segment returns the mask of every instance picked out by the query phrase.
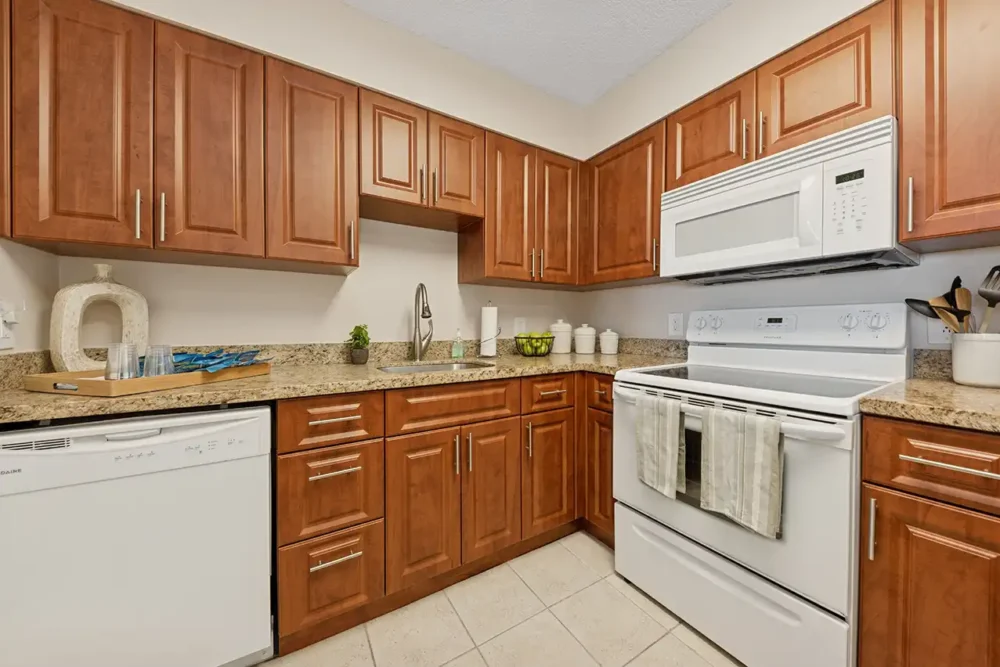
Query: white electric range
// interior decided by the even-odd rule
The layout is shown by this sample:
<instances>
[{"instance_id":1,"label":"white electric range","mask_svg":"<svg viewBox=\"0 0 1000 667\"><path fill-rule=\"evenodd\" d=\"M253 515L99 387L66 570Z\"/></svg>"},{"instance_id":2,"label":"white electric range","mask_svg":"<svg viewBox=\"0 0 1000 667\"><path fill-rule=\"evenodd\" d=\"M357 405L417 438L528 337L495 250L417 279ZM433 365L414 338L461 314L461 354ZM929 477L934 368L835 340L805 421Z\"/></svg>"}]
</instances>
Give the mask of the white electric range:
<instances>
[{"instance_id":1,"label":"white electric range","mask_svg":"<svg viewBox=\"0 0 1000 667\"><path fill-rule=\"evenodd\" d=\"M615 375L613 481L617 572L749 667L854 667L856 648L861 397L908 376L911 365L904 304L863 305L750 309L692 313L688 329L688 363L620 371ZM780 419L784 450L782 525L777 540L762 537L720 516L700 509L701 415L706 407L755 413ZM681 400L685 428L687 492L672 500L640 482L636 470L636 398L643 391Z\"/></svg>"}]
</instances>

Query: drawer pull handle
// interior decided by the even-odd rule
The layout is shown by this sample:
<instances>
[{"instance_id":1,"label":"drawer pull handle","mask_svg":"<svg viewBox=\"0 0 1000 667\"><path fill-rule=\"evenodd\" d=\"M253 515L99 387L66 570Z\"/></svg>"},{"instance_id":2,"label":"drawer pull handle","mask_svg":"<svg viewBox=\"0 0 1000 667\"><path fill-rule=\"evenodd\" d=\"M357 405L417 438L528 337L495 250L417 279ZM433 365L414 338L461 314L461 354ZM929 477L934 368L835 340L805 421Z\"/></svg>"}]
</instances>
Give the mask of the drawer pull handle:
<instances>
[{"instance_id":1,"label":"drawer pull handle","mask_svg":"<svg viewBox=\"0 0 1000 667\"><path fill-rule=\"evenodd\" d=\"M559 389L561 390L540 391L540 397L544 397L564 394L567 393L567 389Z\"/></svg>"},{"instance_id":2,"label":"drawer pull handle","mask_svg":"<svg viewBox=\"0 0 1000 667\"><path fill-rule=\"evenodd\" d=\"M607 391L605 390L595 390L595 392L594 393L600 396L605 396L607 395Z\"/></svg>"},{"instance_id":3,"label":"drawer pull handle","mask_svg":"<svg viewBox=\"0 0 1000 667\"><path fill-rule=\"evenodd\" d=\"M987 470L978 470L966 467L925 459L921 457L915 457L902 454L898 454L899 459L904 461L929 466L972 475L993 480L1000 480L1000 474L994 473Z\"/></svg>"},{"instance_id":4,"label":"drawer pull handle","mask_svg":"<svg viewBox=\"0 0 1000 667\"><path fill-rule=\"evenodd\" d=\"M877 501L875 498L871 498L869 502L868 550L868 557L869 561L875 561L875 556L876 540L875 535L876 523Z\"/></svg>"},{"instance_id":5,"label":"drawer pull handle","mask_svg":"<svg viewBox=\"0 0 1000 667\"><path fill-rule=\"evenodd\" d=\"M310 421L308 424L310 427L352 421L361 419L362 415L358 414L349 416L325 419Z\"/></svg>"},{"instance_id":6,"label":"drawer pull handle","mask_svg":"<svg viewBox=\"0 0 1000 667\"><path fill-rule=\"evenodd\" d=\"M327 562L320 561L318 565L309 568L309 572L313 573L327 568L341 563L361 557L363 555L363 551L353 552L346 556Z\"/></svg>"},{"instance_id":7,"label":"drawer pull handle","mask_svg":"<svg viewBox=\"0 0 1000 667\"><path fill-rule=\"evenodd\" d=\"M308 477L308 481L314 481L361 471L363 469L362 465L336 471L312 476Z\"/></svg>"},{"instance_id":8,"label":"drawer pull handle","mask_svg":"<svg viewBox=\"0 0 1000 667\"><path fill-rule=\"evenodd\" d=\"M528 438L527 449L529 458L533 457L533 436L532 423L530 422L526 425L527 431L527 440Z\"/></svg>"},{"instance_id":9,"label":"drawer pull handle","mask_svg":"<svg viewBox=\"0 0 1000 667\"><path fill-rule=\"evenodd\" d=\"M460 435L456 434L454 438L454 464L455 474L458 475L460 474Z\"/></svg>"}]
</instances>

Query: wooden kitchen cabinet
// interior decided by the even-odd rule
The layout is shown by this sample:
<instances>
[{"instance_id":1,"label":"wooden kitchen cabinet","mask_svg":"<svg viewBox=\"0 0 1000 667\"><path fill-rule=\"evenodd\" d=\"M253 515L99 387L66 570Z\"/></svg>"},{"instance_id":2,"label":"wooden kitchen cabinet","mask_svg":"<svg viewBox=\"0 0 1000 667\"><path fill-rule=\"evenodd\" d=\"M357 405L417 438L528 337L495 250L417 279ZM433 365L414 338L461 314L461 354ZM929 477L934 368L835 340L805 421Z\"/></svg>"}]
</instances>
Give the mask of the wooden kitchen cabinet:
<instances>
[{"instance_id":1,"label":"wooden kitchen cabinet","mask_svg":"<svg viewBox=\"0 0 1000 667\"><path fill-rule=\"evenodd\" d=\"M538 254L538 268L537 277L540 282L555 284L576 284L578 257L577 244L578 228L579 176L580 167L578 161L539 149L536 153L535 175L536 179L535 231L534 236Z\"/></svg>"},{"instance_id":2,"label":"wooden kitchen cabinet","mask_svg":"<svg viewBox=\"0 0 1000 667\"><path fill-rule=\"evenodd\" d=\"M535 149L529 145L489 132L486 141L487 163L487 209L485 219L485 252L486 272L487 277L526 281L533 280L536 271L535 242Z\"/></svg>"},{"instance_id":3,"label":"wooden kitchen cabinet","mask_svg":"<svg viewBox=\"0 0 1000 667\"><path fill-rule=\"evenodd\" d=\"M574 408L569 408L521 417L525 444L522 450L521 508L522 514L522 535L526 539L570 522L576 518Z\"/></svg>"},{"instance_id":4,"label":"wooden kitchen cabinet","mask_svg":"<svg viewBox=\"0 0 1000 667\"><path fill-rule=\"evenodd\" d=\"M583 517L604 534L606 538L613 539L614 531L614 509L612 464L613 460L613 414L592 408L587 408L586 436L586 505Z\"/></svg>"},{"instance_id":5,"label":"wooden kitchen cabinet","mask_svg":"<svg viewBox=\"0 0 1000 667\"><path fill-rule=\"evenodd\" d=\"M485 210L485 130L430 111L428 120L429 134L429 167L431 176L430 205L435 208L469 216L484 217Z\"/></svg>"},{"instance_id":6,"label":"wooden kitchen cabinet","mask_svg":"<svg viewBox=\"0 0 1000 667\"><path fill-rule=\"evenodd\" d=\"M1000 605L1000 519L865 484L863 488L861 554L859 667L963 666L1000 667L1000 614L995 613ZM868 530L872 522L875 528L871 545Z\"/></svg>"},{"instance_id":7,"label":"wooden kitchen cabinet","mask_svg":"<svg viewBox=\"0 0 1000 667\"><path fill-rule=\"evenodd\" d=\"M275 58L268 58L266 64L266 146L267 217L266 256L272 258L357 266L358 174L358 87Z\"/></svg>"},{"instance_id":8,"label":"wooden kitchen cabinet","mask_svg":"<svg viewBox=\"0 0 1000 667\"><path fill-rule=\"evenodd\" d=\"M564 408L573 406L575 399L575 380L576 374L566 373L567 374L547 375L525 378L521 379L521 413L526 414Z\"/></svg>"},{"instance_id":9,"label":"wooden kitchen cabinet","mask_svg":"<svg viewBox=\"0 0 1000 667\"><path fill-rule=\"evenodd\" d=\"M398 389L386 392L386 430L388 435L396 435L504 418L520 414L520 380L513 379Z\"/></svg>"},{"instance_id":10,"label":"wooden kitchen cabinet","mask_svg":"<svg viewBox=\"0 0 1000 667\"><path fill-rule=\"evenodd\" d=\"M11 152L11 20L10 0L0 0L0 118L2 125L0 132L0 189L0 237L11 237L11 187L10 182Z\"/></svg>"},{"instance_id":11,"label":"wooden kitchen cabinet","mask_svg":"<svg viewBox=\"0 0 1000 667\"><path fill-rule=\"evenodd\" d=\"M450 428L430 432L387 439L385 468L386 574L386 592L393 593L459 566L462 558L462 510L461 506L462 478L460 466L461 428Z\"/></svg>"},{"instance_id":12,"label":"wooden kitchen cabinet","mask_svg":"<svg viewBox=\"0 0 1000 667\"><path fill-rule=\"evenodd\" d=\"M757 131L755 121L756 74L751 72L714 91L668 116L666 123L666 190L674 189L745 164L755 159Z\"/></svg>"},{"instance_id":13,"label":"wooden kitchen cabinet","mask_svg":"<svg viewBox=\"0 0 1000 667\"><path fill-rule=\"evenodd\" d=\"M428 112L424 109L363 88L360 93L361 193L411 204L425 205L427 199L427 134Z\"/></svg>"},{"instance_id":14,"label":"wooden kitchen cabinet","mask_svg":"<svg viewBox=\"0 0 1000 667\"><path fill-rule=\"evenodd\" d=\"M156 134L154 172L157 194L157 248L259 257L264 257L264 57L259 53L164 23L157 23L155 58L156 93L154 107Z\"/></svg>"},{"instance_id":15,"label":"wooden kitchen cabinet","mask_svg":"<svg viewBox=\"0 0 1000 667\"><path fill-rule=\"evenodd\" d=\"M462 449L462 562L467 563L519 542L521 538L521 437L520 418L512 418L462 427Z\"/></svg>"},{"instance_id":16,"label":"wooden kitchen cabinet","mask_svg":"<svg viewBox=\"0 0 1000 667\"><path fill-rule=\"evenodd\" d=\"M658 274L659 264L658 251L660 228L660 200L664 187L663 163L665 132L665 122L661 121L589 160L590 204L582 262L587 284L651 277Z\"/></svg>"},{"instance_id":17,"label":"wooden kitchen cabinet","mask_svg":"<svg viewBox=\"0 0 1000 667\"><path fill-rule=\"evenodd\" d=\"M24 239L152 247L153 213L153 66L154 22L149 18L92 0L19 0L13 4L12 183L14 237ZM4 206L4 227L8 207Z\"/></svg>"},{"instance_id":18,"label":"wooden kitchen cabinet","mask_svg":"<svg viewBox=\"0 0 1000 667\"><path fill-rule=\"evenodd\" d=\"M756 72L757 94L757 131L764 130L758 141L758 157L764 157L893 113L894 83L893 50L893 0L882 0L866 10L836 25L759 67ZM918 0L913 4L928 4Z\"/></svg>"},{"instance_id":19,"label":"wooden kitchen cabinet","mask_svg":"<svg viewBox=\"0 0 1000 667\"><path fill-rule=\"evenodd\" d=\"M899 235L902 242L924 251L1000 244L1000 118L1000 79L994 74L1000 67L1000 4L992 0L898 0L899 106ZM912 183L912 209L909 204Z\"/></svg>"},{"instance_id":20,"label":"wooden kitchen cabinet","mask_svg":"<svg viewBox=\"0 0 1000 667\"><path fill-rule=\"evenodd\" d=\"M277 453L283 454L383 437L385 430L385 412L383 391L367 392L282 400L277 403L276 413Z\"/></svg>"}]
</instances>

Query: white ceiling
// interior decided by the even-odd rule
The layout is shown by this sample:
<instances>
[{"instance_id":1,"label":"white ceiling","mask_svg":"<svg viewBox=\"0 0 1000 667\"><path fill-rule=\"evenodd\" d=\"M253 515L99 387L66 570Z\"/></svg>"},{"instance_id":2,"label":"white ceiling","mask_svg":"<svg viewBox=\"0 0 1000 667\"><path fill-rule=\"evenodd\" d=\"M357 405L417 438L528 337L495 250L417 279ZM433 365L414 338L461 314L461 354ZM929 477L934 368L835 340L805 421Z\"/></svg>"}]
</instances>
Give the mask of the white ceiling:
<instances>
[{"instance_id":1,"label":"white ceiling","mask_svg":"<svg viewBox=\"0 0 1000 667\"><path fill-rule=\"evenodd\" d=\"M733 0L343 0L346 4L460 53L555 95L582 105L589 104L650 61L672 44L730 4Z\"/></svg>"}]
</instances>

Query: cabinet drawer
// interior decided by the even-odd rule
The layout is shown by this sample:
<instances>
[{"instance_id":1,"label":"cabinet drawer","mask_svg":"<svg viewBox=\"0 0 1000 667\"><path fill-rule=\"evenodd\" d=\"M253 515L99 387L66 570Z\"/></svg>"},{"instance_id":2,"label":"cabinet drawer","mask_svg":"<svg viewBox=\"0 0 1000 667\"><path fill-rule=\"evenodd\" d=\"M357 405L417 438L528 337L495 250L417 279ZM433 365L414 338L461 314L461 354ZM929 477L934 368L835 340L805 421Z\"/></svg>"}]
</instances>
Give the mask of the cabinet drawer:
<instances>
[{"instance_id":1,"label":"cabinet drawer","mask_svg":"<svg viewBox=\"0 0 1000 667\"><path fill-rule=\"evenodd\" d=\"M521 399L522 413L526 414L574 406L574 374L560 374L527 378L521 379Z\"/></svg>"},{"instance_id":2,"label":"cabinet drawer","mask_svg":"<svg viewBox=\"0 0 1000 667\"><path fill-rule=\"evenodd\" d=\"M277 409L277 452L281 454L381 437L384 433L384 399L382 391L279 401Z\"/></svg>"},{"instance_id":3,"label":"cabinet drawer","mask_svg":"<svg viewBox=\"0 0 1000 667\"><path fill-rule=\"evenodd\" d=\"M520 414L520 380L507 380L456 384L395 390L386 392L386 432L391 436L503 418Z\"/></svg>"},{"instance_id":4,"label":"cabinet drawer","mask_svg":"<svg viewBox=\"0 0 1000 667\"><path fill-rule=\"evenodd\" d=\"M282 546L304 539L382 517L384 508L384 462L383 439L369 441L280 456L277 461L276 507L278 544Z\"/></svg>"},{"instance_id":5,"label":"cabinet drawer","mask_svg":"<svg viewBox=\"0 0 1000 667\"><path fill-rule=\"evenodd\" d=\"M975 509L1000 515L1000 436L877 418L865 418L863 444L863 476L866 481Z\"/></svg>"},{"instance_id":6,"label":"cabinet drawer","mask_svg":"<svg viewBox=\"0 0 1000 667\"><path fill-rule=\"evenodd\" d=\"M384 526L382 519L278 550L278 595L279 635L283 637L381 598L384 594Z\"/></svg>"},{"instance_id":7,"label":"cabinet drawer","mask_svg":"<svg viewBox=\"0 0 1000 667\"><path fill-rule=\"evenodd\" d=\"M587 389L586 393L589 407L607 411L613 411L613 377L609 376L587 373Z\"/></svg>"}]
</instances>

